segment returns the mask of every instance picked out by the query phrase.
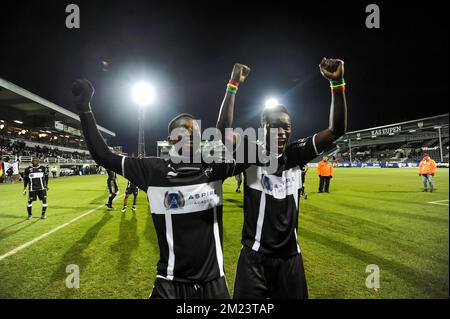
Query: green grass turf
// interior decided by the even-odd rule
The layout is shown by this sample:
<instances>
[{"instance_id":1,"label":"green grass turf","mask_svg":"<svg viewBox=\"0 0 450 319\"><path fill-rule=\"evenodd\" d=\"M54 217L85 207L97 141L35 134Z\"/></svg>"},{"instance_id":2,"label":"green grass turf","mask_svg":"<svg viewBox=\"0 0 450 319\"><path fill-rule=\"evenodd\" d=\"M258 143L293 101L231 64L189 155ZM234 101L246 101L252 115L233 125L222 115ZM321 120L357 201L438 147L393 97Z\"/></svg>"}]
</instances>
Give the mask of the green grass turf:
<instances>
[{"instance_id":1,"label":"green grass turf","mask_svg":"<svg viewBox=\"0 0 450 319\"><path fill-rule=\"evenodd\" d=\"M448 170L440 169L436 178L436 193L421 193L421 180L413 169L336 169L330 194L318 194L316 190L318 181L314 168L308 173L306 186L309 199L301 201L299 235L311 298L449 298L449 292L449 216L448 207L429 204L427 202L448 199ZM11 256L0 261L0 298L147 298L152 289L159 249L145 194L140 192L137 213L108 212L103 207ZM26 198L21 195L22 185L0 185L0 256L89 210L105 203L107 197L106 176L62 177L50 182L48 220L42 221L37 218L26 222ZM240 241L242 221L242 194L235 194L235 181L232 177L224 184L224 261L229 286L232 291L236 264L241 246ZM378 264L381 273L380 282L381 288L377 291L365 287L367 264ZM80 289L65 288L66 268L70 263L80 266ZM119 187L122 195L126 185L125 179L119 178ZM40 203L35 203L33 210L36 217L40 215ZM119 197L114 206L120 209L124 197Z\"/></svg>"}]
</instances>

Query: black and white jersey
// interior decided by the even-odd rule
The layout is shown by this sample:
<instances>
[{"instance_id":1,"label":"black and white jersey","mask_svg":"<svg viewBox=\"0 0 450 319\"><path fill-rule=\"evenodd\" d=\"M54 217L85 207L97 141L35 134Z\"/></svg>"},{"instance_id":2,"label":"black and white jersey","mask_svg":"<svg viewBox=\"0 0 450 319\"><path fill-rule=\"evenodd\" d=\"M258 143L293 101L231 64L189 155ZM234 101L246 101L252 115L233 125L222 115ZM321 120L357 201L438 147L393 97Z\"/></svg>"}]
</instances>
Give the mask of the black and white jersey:
<instances>
[{"instance_id":1,"label":"black and white jersey","mask_svg":"<svg viewBox=\"0 0 450 319\"><path fill-rule=\"evenodd\" d=\"M301 167L318 155L314 136L296 141L288 145L284 154L278 158L278 171L272 175L268 173L265 166L260 164L254 164L245 170L244 209L244 219L242 244L260 253L276 256L286 257L300 253L297 237L299 201L298 190L302 188Z\"/></svg>"},{"instance_id":2,"label":"black and white jersey","mask_svg":"<svg viewBox=\"0 0 450 319\"><path fill-rule=\"evenodd\" d=\"M126 190L131 193L137 191L138 189L139 188L130 181L128 181Z\"/></svg>"},{"instance_id":3,"label":"black and white jersey","mask_svg":"<svg viewBox=\"0 0 450 319\"><path fill-rule=\"evenodd\" d=\"M118 191L117 180L116 182L117 177L116 173L110 170L107 170L108 180L107 178L107 183L108 189L110 194L116 194Z\"/></svg>"},{"instance_id":4,"label":"black and white jersey","mask_svg":"<svg viewBox=\"0 0 450 319\"><path fill-rule=\"evenodd\" d=\"M235 161L192 164L175 163L171 161L158 158L134 158L122 157L122 175L146 193L149 201L153 220L158 239L160 251L160 259L157 266L157 276L164 279L192 283L205 282L224 276L222 245L222 180L237 174Z\"/></svg>"},{"instance_id":5,"label":"black and white jersey","mask_svg":"<svg viewBox=\"0 0 450 319\"><path fill-rule=\"evenodd\" d=\"M32 166L30 166L24 170L24 183L25 189L29 185L29 190L30 192L35 191L46 190L48 181L48 169L41 165L36 167Z\"/></svg>"},{"instance_id":6,"label":"black and white jersey","mask_svg":"<svg viewBox=\"0 0 450 319\"><path fill-rule=\"evenodd\" d=\"M107 170L108 180L108 182L116 181L117 176L116 173L110 170Z\"/></svg>"}]
</instances>

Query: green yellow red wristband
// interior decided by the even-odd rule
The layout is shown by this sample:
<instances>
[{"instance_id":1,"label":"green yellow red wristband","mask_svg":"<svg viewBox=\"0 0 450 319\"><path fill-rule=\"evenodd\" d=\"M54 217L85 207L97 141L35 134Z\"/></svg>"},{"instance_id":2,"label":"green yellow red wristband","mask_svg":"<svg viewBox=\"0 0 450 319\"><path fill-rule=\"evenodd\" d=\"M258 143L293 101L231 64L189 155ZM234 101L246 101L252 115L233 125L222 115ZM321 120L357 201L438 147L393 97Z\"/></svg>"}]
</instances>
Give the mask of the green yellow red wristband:
<instances>
[{"instance_id":1,"label":"green yellow red wristband","mask_svg":"<svg viewBox=\"0 0 450 319\"><path fill-rule=\"evenodd\" d=\"M344 79L339 79L341 80L331 80L330 83L331 92L334 93L341 93L345 92L345 88L346 84Z\"/></svg>"},{"instance_id":2,"label":"green yellow red wristband","mask_svg":"<svg viewBox=\"0 0 450 319\"><path fill-rule=\"evenodd\" d=\"M341 85L345 85L345 81L343 78L339 80L330 80L330 86L332 87Z\"/></svg>"},{"instance_id":3,"label":"green yellow red wristband","mask_svg":"<svg viewBox=\"0 0 450 319\"><path fill-rule=\"evenodd\" d=\"M344 86L334 87L331 88L331 92L334 93L344 93L345 91L345 84Z\"/></svg>"},{"instance_id":4,"label":"green yellow red wristband","mask_svg":"<svg viewBox=\"0 0 450 319\"><path fill-rule=\"evenodd\" d=\"M228 93L235 94L237 93L239 84L237 81L231 80L230 80L227 85L227 90L226 90Z\"/></svg>"}]
</instances>

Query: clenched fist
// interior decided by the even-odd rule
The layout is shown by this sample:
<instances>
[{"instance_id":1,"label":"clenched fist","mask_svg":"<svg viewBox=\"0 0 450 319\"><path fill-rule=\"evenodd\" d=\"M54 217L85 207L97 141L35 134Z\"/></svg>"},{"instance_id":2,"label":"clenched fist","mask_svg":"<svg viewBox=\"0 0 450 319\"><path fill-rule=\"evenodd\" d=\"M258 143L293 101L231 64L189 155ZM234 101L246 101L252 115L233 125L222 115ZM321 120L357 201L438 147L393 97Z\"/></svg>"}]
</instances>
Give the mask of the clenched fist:
<instances>
[{"instance_id":1,"label":"clenched fist","mask_svg":"<svg viewBox=\"0 0 450 319\"><path fill-rule=\"evenodd\" d=\"M81 114L82 113L90 111L90 102L94 94L94 88L92 84L87 80L76 80L72 86L72 93L74 97L74 102L78 112Z\"/></svg>"},{"instance_id":2,"label":"clenched fist","mask_svg":"<svg viewBox=\"0 0 450 319\"><path fill-rule=\"evenodd\" d=\"M235 81L240 83L244 82L249 73L251 69L247 66L242 64L237 63L235 64L234 65L233 70L231 75L231 79Z\"/></svg>"},{"instance_id":3,"label":"clenched fist","mask_svg":"<svg viewBox=\"0 0 450 319\"><path fill-rule=\"evenodd\" d=\"M339 59L328 59L324 57L319 65L320 71L323 77L330 81L335 81L343 79L344 75L344 61L343 61Z\"/></svg>"}]
</instances>

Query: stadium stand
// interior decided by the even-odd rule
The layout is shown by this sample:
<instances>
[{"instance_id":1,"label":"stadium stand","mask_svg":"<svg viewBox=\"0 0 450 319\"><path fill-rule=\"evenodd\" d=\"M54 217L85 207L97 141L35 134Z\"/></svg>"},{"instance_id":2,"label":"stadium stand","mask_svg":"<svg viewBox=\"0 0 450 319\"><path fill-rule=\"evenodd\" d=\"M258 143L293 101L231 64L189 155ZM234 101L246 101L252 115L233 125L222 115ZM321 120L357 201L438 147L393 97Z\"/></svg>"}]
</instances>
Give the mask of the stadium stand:
<instances>
[{"instance_id":1,"label":"stadium stand","mask_svg":"<svg viewBox=\"0 0 450 319\"><path fill-rule=\"evenodd\" d=\"M366 129L349 132L335 142L335 147L325 153L339 166L400 167L416 167L425 152L429 153L432 158L441 166L448 167L449 159L449 113L437 116L431 117ZM312 162L315 163L319 161L321 157L318 157Z\"/></svg>"},{"instance_id":2,"label":"stadium stand","mask_svg":"<svg viewBox=\"0 0 450 319\"><path fill-rule=\"evenodd\" d=\"M12 83L0 78L0 168L3 164L3 172L7 166L16 164L15 174L18 179L20 174L31 161L32 157L38 157L42 163L56 168L59 175L70 175L69 171L88 173L98 172L98 168L91 158L84 142L80 127L79 116ZM115 137L115 133L102 127L98 127L105 140Z\"/></svg>"}]
</instances>

